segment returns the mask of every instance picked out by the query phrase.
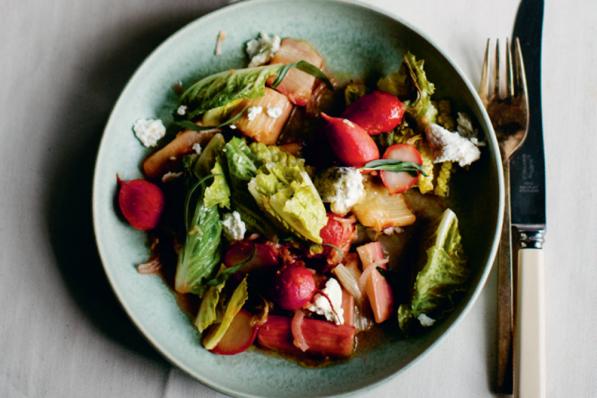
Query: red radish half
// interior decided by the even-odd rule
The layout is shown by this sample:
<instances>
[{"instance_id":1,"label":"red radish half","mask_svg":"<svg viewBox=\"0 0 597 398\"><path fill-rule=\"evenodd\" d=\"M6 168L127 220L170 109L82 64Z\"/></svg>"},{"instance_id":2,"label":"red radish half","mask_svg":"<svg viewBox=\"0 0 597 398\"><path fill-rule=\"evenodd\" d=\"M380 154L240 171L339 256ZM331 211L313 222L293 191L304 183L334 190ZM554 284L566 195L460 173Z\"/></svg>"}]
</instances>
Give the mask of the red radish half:
<instances>
[{"instance_id":1,"label":"red radish half","mask_svg":"<svg viewBox=\"0 0 597 398\"><path fill-rule=\"evenodd\" d=\"M242 352L252 345L257 335L258 330L258 326L252 324L253 315L245 310L241 310L235 317L229 327L224 336L212 351L217 354L224 355L234 355Z\"/></svg>"},{"instance_id":2,"label":"red radish half","mask_svg":"<svg viewBox=\"0 0 597 398\"><path fill-rule=\"evenodd\" d=\"M342 116L357 124L367 131L371 135L375 135L392 130L401 123L404 115L405 106L397 97L388 93L380 91L374 91L358 99L347 108Z\"/></svg>"},{"instance_id":3,"label":"red radish half","mask_svg":"<svg viewBox=\"0 0 597 398\"><path fill-rule=\"evenodd\" d=\"M275 301L281 309L292 311L297 310L301 308L310 301L316 289L314 271L307 268L302 265L296 264L292 264L285 267L277 273L274 288Z\"/></svg>"},{"instance_id":4,"label":"red radish half","mask_svg":"<svg viewBox=\"0 0 597 398\"><path fill-rule=\"evenodd\" d=\"M325 130L332 150L338 159L345 165L355 167L361 167L366 163L373 160L379 159L379 150L376 144L368 133L361 127L347 119L332 117L322 112L321 116L326 122Z\"/></svg>"},{"instance_id":5,"label":"red radish half","mask_svg":"<svg viewBox=\"0 0 597 398\"><path fill-rule=\"evenodd\" d=\"M401 193L406 191L417 183L419 177L418 173L414 176L407 172L394 172L382 170L380 173L380 177L390 193L395 194ZM398 160L406 162L412 162L422 166L423 162L421 155L414 146L406 144L396 144L389 147L385 152L383 158L388 159Z\"/></svg>"},{"instance_id":6,"label":"red radish half","mask_svg":"<svg viewBox=\"0 0 597 398\"><path fill-rule=\"evenodd\" d=\"M118 195L118 202L121 213L130 225L134 228L139 230L146 231L153 229L158 225L164 206L164 194L158 186L144 179L138 179L126 181L116 178L120 187Z\"/></svg>"}]
</instances>

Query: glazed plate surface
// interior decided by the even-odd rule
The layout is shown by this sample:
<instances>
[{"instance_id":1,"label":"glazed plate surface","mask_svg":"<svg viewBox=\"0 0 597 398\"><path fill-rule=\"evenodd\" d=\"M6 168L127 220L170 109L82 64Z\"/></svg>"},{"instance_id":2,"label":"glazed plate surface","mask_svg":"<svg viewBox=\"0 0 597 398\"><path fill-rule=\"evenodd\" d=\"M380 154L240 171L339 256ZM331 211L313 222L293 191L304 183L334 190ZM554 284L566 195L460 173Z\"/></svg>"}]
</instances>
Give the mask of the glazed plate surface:
<instances>
[{"instance_id":1,"label":"glazed plate surface","mask_svg":"<svg viewBox=\"0 0 597 398\"><path fill-rule=\"evenodd\" d=\"M490 123L473 88L454 64L432 43L399 18L357 4L332 1L261 0L235 4L196 20L173 35L150 55L133 76L116 103L105 130L97 158L93 194L93 218L98 248L108 277L116 294L134 323L156 348L173 363L203 383L217 390L235 396L284 397L314 397L345 394L383 381L411 364L441 339L474 302L484 284L493 260L501 223L503 184L498 149ZM452 315L421 336L407 339L388 334L383 343L344 362L321 368L305 368L294 362L253 349L236 356L213 355L201 347L198 333L177 304L174 295L158 276L141 276L133 266L145 260L148 254L145 235L129 227L116 214L114 204L117 174L124 179L141 177L140 162L148 153L133 135L131 127L136 119L159 117L167 121L176 101L172 86L180 80L187 84L210 73L247 65L242 45L261 31L309 40L322 53L330 70L353 76L375 76L393 71L400 65L403 53L408 50L424 60L429 79L436 84L438 98L452 98L457 109L465 109L475 117L486 142L482 159L467 172L457 172L452 189L472 276L467 293ZM221 56L213 55L218 31L227 32Z\"/></svg>"}]
</instances>

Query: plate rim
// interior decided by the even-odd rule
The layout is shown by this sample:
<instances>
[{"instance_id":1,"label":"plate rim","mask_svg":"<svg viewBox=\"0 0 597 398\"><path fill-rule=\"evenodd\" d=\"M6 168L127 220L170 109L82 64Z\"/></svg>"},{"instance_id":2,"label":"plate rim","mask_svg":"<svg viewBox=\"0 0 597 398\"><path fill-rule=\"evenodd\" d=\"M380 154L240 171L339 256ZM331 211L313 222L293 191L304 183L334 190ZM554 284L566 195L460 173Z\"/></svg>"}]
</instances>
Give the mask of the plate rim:
<instances>
[{"instance_id":1,"label":"plate rim","mask_svg":"<svg viewBox=\"0 0 597 398\"><path fill-rule=\"evenodd\" d=\"M478 109L489 134L487 138L491 140L490 150L495 157L496 164L498 196L497 201L497 221L493 234L494 238L482 273L468 301L454 320L447 326L446 330L433 341L416 357L401 368L372 382L352 390L332 395L319 394L316 396L349 396L368 388L376 388L394 378L426 357L468 314L485 286L494 261L499 243L499 235L502 228L504 207L504 179L498 143L492 124L479 96L469 79L448 54L444 51L425 33L395 13L370 4L355 0L250 0L230 4L212 11L185 24L158 45L141 63L128 80L113 106L102 133L95 160L93 182L91 195L92 207L92 216L94 236L102 266L111 288L128 317L143 336L166 360L204 385L214 390L231 396L251 398L258 398L262 395L255 395L232 389L206 378L181 362L158 342L136 317L135 312L123 298L116 286L115 279L107 265L108 261L104 254L106 250L103 243L97 220L99 216L99 204L96 198L100 189L98 178L100 166L100 158L105 149L106 134L115 122L115 113L135 80L142 76L151 61L180 36L195 26L216 18L233 10L251 7L255 4L279 4L284 2L327 3L352 6L387 17L409 29L429 44L436 52L440 54L459 76L470 93Z\"/></svg>"}]
</instances>

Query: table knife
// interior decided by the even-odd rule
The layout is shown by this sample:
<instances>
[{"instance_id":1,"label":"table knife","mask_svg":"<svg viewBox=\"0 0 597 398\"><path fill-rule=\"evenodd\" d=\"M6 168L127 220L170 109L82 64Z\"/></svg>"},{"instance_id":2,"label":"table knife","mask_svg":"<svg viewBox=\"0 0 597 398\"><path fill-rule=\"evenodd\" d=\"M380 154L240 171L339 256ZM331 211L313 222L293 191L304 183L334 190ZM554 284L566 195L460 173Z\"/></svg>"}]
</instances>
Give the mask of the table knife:
<instances>
[{"instance_id":1,"label":"table knife","mask_svg":"<svg viewBox=\"0 0 597 398\"><path fill-rule=\"evenodd\" d=\"M543 398L545 394L546 371L545 365L544 288L544 266L543 247L544 235L546 230L545 173L541 103L541 53L544 4L543 0L522 0L516 18L513 36L520 39L526 72L530 118L528 134L523 145L513 157L510 164L511 218L519 242L517 268L516 292L515 296L516 308L514 323L514 341L515 391L519 398Z\"/></svg>"}]
</instances>

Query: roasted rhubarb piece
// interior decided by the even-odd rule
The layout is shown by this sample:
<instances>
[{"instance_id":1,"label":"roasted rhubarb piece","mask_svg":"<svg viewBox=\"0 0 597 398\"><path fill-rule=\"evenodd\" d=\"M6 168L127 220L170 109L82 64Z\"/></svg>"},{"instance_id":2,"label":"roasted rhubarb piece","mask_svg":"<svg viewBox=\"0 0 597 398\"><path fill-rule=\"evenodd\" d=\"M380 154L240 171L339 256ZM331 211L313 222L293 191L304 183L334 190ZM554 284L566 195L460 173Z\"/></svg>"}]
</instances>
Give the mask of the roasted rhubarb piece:
<instances>
[{"instance_id":1,"label":"roasted rhubarb piece","mask_svg":"<svg viewBox=\"0 0 597 398\"><path fill-rule=\"evenodd\" d=\"M206 144L214 135L218 131L214 129L199 132L190 130L179 132L175 139L162 148L145 159L143 163L143 171L146 176L152 178L158 178L180 161L182 156L193 152L193 145L197 144L202 145Z\"/></svg>"},{"instance_id":2,"label":"roasted rhubarb piece","mask_svg":"<svg viewBox=\"0 0 597 398\"><path fill-rule=\"evenodd\" d=\"M266 88L263 96L255 99L245 101L244 105L246 109L243 115L234 125L245 135L259 142L269 145L275 144L289 116L292 109L292 105L287 97L270 88Z\"/></svg>"},{"instance_id":3,"label":"roasted rhubarb piece","mask_svg":"<svg viewBox=\"0 0 597 398\"><path fill-rule=\"evenodd\" d=\"M387 264L388 260L384 252L383 247L380 242L372 242L365 245L358 247L357 251L363 265L363 273L360 279L360 283L363 287L369 301L374 317L376 323L380 323L385 321L391 316L393 307L393 293L391 287L385 277L379 272L378 268L387 269Z\"/></svg>"},{"instance_id":4,"label":"roasted rhubarb piece","mask_svg":"<svg viewBox=\"0 0 597 398\"><path fill-rule=\"evenodd\" d=\"M305 341L309 348L305 353L312 356L348 357L353 353L354 344L355 328L347 325L338 325L325 321L306 318L302 320L302 333ZM287 354L296 355L300 355L304 353L293 344L293 338L291 328L291 318L282 316L270 315L266 323L260 327L257 338L258 342L262 347Z\"/></svg>"},{"instance_id":5,"label":"roasted rhubarb piece","mask_svg":"<svg viewBox=\"0 0 597 398\"><path fill-rule=\"evenodd\" d=\"M313 47L308 42L290 38L286 38L282 40L280 49L273 57L271 64L288 64L304 60L321 69L323 65L323 59ZM276 88L277 91L287 96L292 103L299 106L305 106L309 101L311 97L315 81L315 77L297 69L293 68Z\"/></svg>"}]
</instances>

